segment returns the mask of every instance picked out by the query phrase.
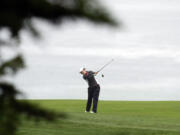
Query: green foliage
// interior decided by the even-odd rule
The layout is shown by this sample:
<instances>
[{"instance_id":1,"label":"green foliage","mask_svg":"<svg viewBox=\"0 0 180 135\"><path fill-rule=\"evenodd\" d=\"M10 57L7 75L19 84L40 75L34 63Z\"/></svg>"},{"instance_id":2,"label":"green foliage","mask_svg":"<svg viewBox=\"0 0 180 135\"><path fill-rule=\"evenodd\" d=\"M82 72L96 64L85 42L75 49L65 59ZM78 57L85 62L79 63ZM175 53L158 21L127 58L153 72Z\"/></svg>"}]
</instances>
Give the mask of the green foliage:
<instances>
[{"instance_id":1,"label":"green foliage","mask_svg":"<svg viewBox=\"0 0 180 135\"><path fill-rule=\"evenodd\" d=\"M7 28L11 34L10 38L13 40L14 38L19 39L19 34L22 29L26 29L30 31L33 35L37 36L39 34L32 24L32 18L40 18L53 24L57 24L61 23L63 19L68 18L72 20L75 20L80 18L89 20L95 23L102 23L107 24L112 26L116 26L117 24L116 22L103 7L101 7L99 3L95 0L0 0L0 29ZM13 84L9 82L3 81L3 78L10 75L14 75L21 69L25 67L25 63L23 57L19 54L13 58L9 60L3 60L2 54L0 54L0 135L15 135L17 128L21 121L20 116L24 115L28 118L32 118L38 121L41 119L44 119L49 121L53 121L59 118L63 118L66 116L62 113L55 113L37 106L31 103L27 102L18 101L16 98L20 93ZM8 44L9 41L4 40L0 36L0 52L2 47L6 46L11 47L12 44Z\"/></svg>"},{"instance_id":2,"label":"green foliage","mask_svg":"<svg viewBox=\"0 0 180 135\"><path fill-rule=\"evenodd\" d=\"M44 119L49 121L53 121L57 118L65 118L65 114L61 113L54 113L53 111L49 111L47 110L32 104L28 102L16 100L16 95L19 94L19 90L18 90L11 84L4 82L0 82L0 93L1 91L0 98L0 133L3 135L13 135L15 132L17 128L17 125L21 123L20 122L19 119L21 115L24 115L28 117L26 118L33 118L37 121L38 121L43 118Z\"/></svg>"},{"instance_id":3,"label":"green foliage","mask_svg":"<svg viewBox=\"0 0 180 135\"><path fill-rule=\"evenodd\" d=\"M16 89L10 84L3 82L1 82L0 85L0 116L1 116L0 119L0 133L3 135L9 135L14 134L14 133L19 122L19 118L17 117L17 113L14 109L14 106L13 106L15 99L15 95L18 93Z\"/></svg>"},{"instance_id":4,"label":"green foliage","mask_svg":"<svg viewBox=\"0 0 180 135\"><path fill-rule=\"evenodd\" d=\"M0 66L0 76L9 74L13 74L17 73L17 71L25 67L25 65L23 59L21 55L20 55L16 56L17 57L10 59L12 60L8 60L4 62L2 62L2 64Z\"/></svg>"},{"instance_id":5,"label":"green foliage","mask_svg":"<svg viewBox=\"0 0 180 135\"><path fill-rule=\"evenodd\" d=\"M53 23L59 23L65 18L75 19L82 18L87 19L96 23L104 23L112 25L117 25L117 24L103 7L101 7L99 3L97 1L93 0L40 0L1 0L0 7L0 28L2 28L7 27L11 32L13 37L14 36L18 36L20 30L27 24L32 24L28 22L30 22L32 18L40 18L44 19ZM31 27L32 26L27 25L30 29L28 30L36 30Z\"/></svg>"}]
</instances>

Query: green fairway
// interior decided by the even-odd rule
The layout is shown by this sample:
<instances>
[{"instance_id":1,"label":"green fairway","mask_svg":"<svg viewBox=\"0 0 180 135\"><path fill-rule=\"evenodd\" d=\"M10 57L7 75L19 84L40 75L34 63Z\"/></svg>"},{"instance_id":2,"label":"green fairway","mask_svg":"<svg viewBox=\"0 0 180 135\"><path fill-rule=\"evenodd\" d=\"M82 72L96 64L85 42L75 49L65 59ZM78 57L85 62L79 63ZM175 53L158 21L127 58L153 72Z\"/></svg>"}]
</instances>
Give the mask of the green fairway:
<instances>
[{"instance_id":1,"label":"green fairway","mask_svg":"<svg viewBox=\"0 0 180 135\"><path fill-rule=\"evenodd\" d=\"M58 120L54 123L50 123L43 121L37 123L30 121L26 121L28 120L23 121L21 126L18 131L18 135L180 135L180 102L170 101L162 101L158 102L148 101L100 101L98 108L98 114L84 113L85 109L86 101L84 100L31 100L30 102L37 104L55 111L62 112L66 112L68 116L65 120Z\"/></svg>"}]
</instances>

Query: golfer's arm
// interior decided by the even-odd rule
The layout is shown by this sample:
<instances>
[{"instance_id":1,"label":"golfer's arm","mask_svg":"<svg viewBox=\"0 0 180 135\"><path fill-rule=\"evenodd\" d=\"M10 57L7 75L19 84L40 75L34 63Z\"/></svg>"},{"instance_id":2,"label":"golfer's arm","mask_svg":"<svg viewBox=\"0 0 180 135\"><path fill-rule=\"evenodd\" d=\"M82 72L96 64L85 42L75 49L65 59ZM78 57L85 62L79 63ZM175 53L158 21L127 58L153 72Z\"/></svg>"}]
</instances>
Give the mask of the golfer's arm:
<instances>
[{"instance_id":1,"label":"golfer's arm","mask_svg":"<svg viewBox=\"0 0 180 135\"><path fill-rule=\"evenodd\" d=\"M95 77L98 73L99 72L94 72Z\"/></svg>"}]
</instances>

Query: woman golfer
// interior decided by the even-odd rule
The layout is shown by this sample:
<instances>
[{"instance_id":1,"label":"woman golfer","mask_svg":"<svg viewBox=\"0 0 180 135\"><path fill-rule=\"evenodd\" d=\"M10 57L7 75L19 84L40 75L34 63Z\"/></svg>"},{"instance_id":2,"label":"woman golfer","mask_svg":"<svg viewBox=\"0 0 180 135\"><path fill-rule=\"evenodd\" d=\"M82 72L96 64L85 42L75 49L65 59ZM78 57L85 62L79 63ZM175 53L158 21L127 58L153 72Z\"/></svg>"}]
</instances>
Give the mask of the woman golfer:
<instances>
[{"instance_id":1,"label":"woman golfer","mask_svg":"<svg viewBox=\"0 0 180 135\"><path fill-rule=\"evenodd\" d=\"M87 72L85 68L81 68L80 71L80 72L83 76L83 79L87 81L89 87L88 88L88 98L86 107L86 111L84 112L89 112L91 107L92 102L93 100L93 108L91 112L89 113L97 113L97 107L99 95L100 90L100 86L99 85L95 79L95 77L93 76L97 75L98 72L88 71Z\"/></svg>"}]
</instances>

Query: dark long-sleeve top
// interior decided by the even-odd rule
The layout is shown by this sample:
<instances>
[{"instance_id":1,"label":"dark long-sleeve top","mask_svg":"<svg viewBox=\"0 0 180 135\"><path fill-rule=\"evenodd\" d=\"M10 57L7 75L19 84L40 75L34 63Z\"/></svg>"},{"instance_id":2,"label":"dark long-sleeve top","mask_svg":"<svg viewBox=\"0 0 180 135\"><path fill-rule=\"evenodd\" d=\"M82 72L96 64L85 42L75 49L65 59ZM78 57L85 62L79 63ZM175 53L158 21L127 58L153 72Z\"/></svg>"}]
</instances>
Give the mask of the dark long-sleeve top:
<instances>
[{"instance_id":1,"label":"dark long-sleeve top","mask_svg":"<svg viewBox=\"0 0 180 135\"><path fill-rule=\"evenodd\" d=\"M95 72L91 71L87 71L87 72L84 76L83 74L83 79L84 79L88 82L88 86L91 87L97 86L98 84L94 76L95 74Z\"/></svg>"}]
</instances>

